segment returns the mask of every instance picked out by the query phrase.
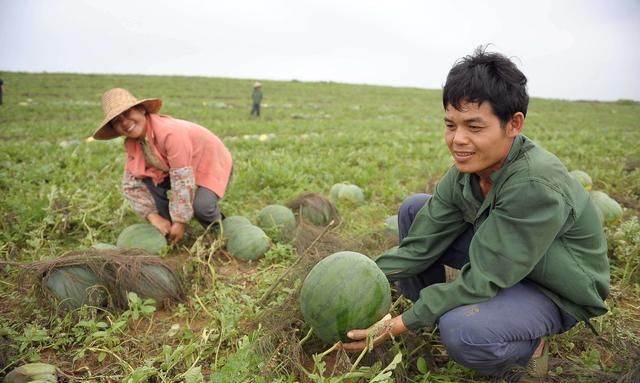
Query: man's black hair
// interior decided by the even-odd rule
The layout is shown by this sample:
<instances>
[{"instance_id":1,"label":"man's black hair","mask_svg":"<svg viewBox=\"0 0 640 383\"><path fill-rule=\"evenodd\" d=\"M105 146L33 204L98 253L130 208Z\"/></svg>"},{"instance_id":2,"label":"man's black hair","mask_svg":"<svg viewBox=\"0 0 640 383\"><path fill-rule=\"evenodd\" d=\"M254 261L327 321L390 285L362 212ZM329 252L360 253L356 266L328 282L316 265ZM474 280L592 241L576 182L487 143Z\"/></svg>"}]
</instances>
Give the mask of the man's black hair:
<instances>
[{"instance_id":1,"label":"man's black hair","mask_svg":"<svg viewBox=\"0 0 640 383\"><path fill-rule=\"evenodd\" d=\"M443 89L443 105L445 110L449 104L459 111L462 103L467 102L481 104L488 101L495 114L504 126L516 112L521 112L526 116L529 98L526 87L527 79L511 60L500 53L486 52L486 48L478 47L473 54L460 59L452 68L449 73Z\"/></svg>"}]
</instances>

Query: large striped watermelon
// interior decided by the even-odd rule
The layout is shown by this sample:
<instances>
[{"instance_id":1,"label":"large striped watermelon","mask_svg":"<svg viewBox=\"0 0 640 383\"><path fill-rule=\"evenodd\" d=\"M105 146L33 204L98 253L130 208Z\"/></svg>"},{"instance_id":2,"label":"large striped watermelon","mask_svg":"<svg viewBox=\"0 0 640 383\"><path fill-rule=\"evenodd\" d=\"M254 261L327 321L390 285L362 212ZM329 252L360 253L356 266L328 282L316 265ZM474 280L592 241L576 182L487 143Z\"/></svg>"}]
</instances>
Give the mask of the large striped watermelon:
<instances>
[{"instance_id":1,"label":"large striped watermelon","mask_svg":"<svg viewBox=\"0 0 640 383\"><path fill-rule=\"evenodd\" d=\"M117 248L133 248L142 249L150 254L159 254L162 249L167 245L167 240L153 225L145 223L138 224L134 224L124 229L117 238Z\"/></svg>"},{"instance_id":2,"label":"large striped watermelon","mask_svg":"<svg viewBox=\"0 0 640 383\"><path fill-rule=\"evenodd\" d=\"M307 324L314 329L315 334L323 341L330 344L340 341L347 341L346 332L352 329L362 329L367 328L382 318L389 311L391 303L390 285L385 276L375 263L365 255L350 251L342 251L333 254L318 262L304 280L300 296L300 303L303 316Z\"/></svg>"}]
</instances>

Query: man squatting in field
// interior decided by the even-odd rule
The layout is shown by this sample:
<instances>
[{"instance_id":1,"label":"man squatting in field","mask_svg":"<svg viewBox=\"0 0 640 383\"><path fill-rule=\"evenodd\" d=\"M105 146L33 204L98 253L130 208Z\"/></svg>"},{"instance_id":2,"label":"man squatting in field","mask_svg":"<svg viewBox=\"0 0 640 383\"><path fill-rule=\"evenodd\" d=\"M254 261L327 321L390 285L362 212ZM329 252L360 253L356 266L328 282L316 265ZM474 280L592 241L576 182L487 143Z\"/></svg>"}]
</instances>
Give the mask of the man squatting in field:
<instances>
[{"instance_id":1,"label":"man squatting in field","mask_svg":"<svg viewBox=\"0 0 640 383\"><path fill-rule=\"evenodd\" d=\"M449 72L443 91L444 121L444 138L455 163L437 185L433 195L419 194L408 197L398 210L400 245L379 257L376 263L402 294L413 302L412 307L401 315L380 323L366 330L354 329L347 334L354 341L341 345L347 351L363 350L368 331L376 330L374 345L410 330L438 324L441 339L451 359L484 375L502 376L526 369L533 376L546 375L546 358L545 336L565 332L581 320L594 330L589 319L607 312L605 302L609 287L609 271L606 240L596 208L581 185L571 177L559 159L522 134L528 103L525 76L507 57L479 49L473 54L458 61ZM446 284L444 264L460 270L458 277Z\"/></svg>"},{"instance_id":2,"label":"man squatting in field","mask_svg":"<svg viewBox=\"0 0 640 383\"><path fill-rule=\"evenodd\" d=\"M174 244L183 238L186 224L194 217L206 228L220 220L222 215L218 206L219 199L223 198L232 173L232 156L221 140L209 130L192 122L176 119L170 116L157 114L162 105L161 99L148 99L138 100L125 89L116 88L103 93L102 104L105 117L92 137L97 140L109 140L123 135L126 155L123 183L123 192L135 212L145 218Z\"/></svg>"}]
</instances>

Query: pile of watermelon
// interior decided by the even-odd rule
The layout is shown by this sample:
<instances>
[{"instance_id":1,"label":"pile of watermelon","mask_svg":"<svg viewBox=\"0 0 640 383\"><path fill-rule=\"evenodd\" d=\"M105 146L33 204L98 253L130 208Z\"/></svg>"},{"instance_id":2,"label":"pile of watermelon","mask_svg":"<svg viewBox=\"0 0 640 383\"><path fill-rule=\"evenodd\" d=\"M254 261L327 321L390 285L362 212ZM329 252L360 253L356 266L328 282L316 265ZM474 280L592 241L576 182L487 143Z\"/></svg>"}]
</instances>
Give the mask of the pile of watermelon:
<instances>
[{"instance_id":1,"label":"pile of watermelon","mask_svg":"<svg viewBox=\"0 0 640 383\"><path fill-rule=\"evenodd\" d=\"M255 226L248 217L240 215L231 216L222 221L223 237L228 251L233 257L243 260L256 260L262 258L269 249L272 243L292 243L295 239L298 225L301 220L312 225L325 227L336 221L337 211L329 200L316 193L304 193L288 206L277 204L271 204L264 207L256 215ZM332 186L330 193L332 200L343 202L352 206L358 206L364 202L364 193L362 189L354 184L340 183ZM296 208L295 213L291 207Z\"/></svg>"}]
</instances>

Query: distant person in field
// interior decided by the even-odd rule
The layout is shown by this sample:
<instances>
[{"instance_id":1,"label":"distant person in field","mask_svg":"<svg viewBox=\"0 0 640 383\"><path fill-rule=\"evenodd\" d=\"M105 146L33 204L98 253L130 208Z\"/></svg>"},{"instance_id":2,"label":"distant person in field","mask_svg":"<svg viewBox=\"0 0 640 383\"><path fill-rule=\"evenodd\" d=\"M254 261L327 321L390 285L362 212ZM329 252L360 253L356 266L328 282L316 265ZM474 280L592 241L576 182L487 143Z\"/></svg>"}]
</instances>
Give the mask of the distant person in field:
<instances>
[{"instance_id":1,"label":"distant person in field","mask_svg":"<svg viewBox=\"0 0 640 383\"><path fill-rule=\"evenodd\" d=\"M159 114L162 104L160 99L137 99L125 89L116 88L105 92L102 98L102 107L105 117L93 135L95 140L109 140L123 135L126 158L123 182L123 193L135 212L145 218L173 243L181 241L187 224L194 216L205 229L223 219L217 203L224 195L232 173L232 156L221 140L209 130L194 123Z\"/></svg>"},{"instance_id":2,"label":"distant person in field","mask_svg":"<svg viewBox=\"0 0 640 383\"><path fill-rule=\"evenodd\" d=\"M443 89L444 137L454 163L439 182L432 195L418 194L408 197L400 207L398 216L400 244L376 259L376 263L403 295L413 302L412 307L397 317L385 319L368 329L354 329L347 334L354 341L341 345L346 351L361 351L368 333L377 344L408 331L437 324L441 339L451 359L484 375L510 377L528 381L546 374L548 353L547 336L565 332L581 321L593 330L590 318L606 313L610 278L605 234L595 206L582 186L570 176L566 168L557 157L522 134L529 101L526 76L505 56L480 49L459 60L449 72ZM458 272L454 279L446 272L445 265Z\"/></svg>"},{"instance_id":3,"label":"distant person in field","mask_svg":"<svg viewBox=\"0 0 640 383\"><path fill-rule=\"evenodd\" d=\"M262 91L262 87L261 83L257 82L254 85L252 95L252 106L251 115L253 116L260 117L260 112L261 104L263 96Z\"/></svg>"},{"instance_id":4,"label":"distant person in field","mask_svg":"<svg viewBox=\"0 0 640 383\"><path fill-rule=\"evenodd\" d=\"M4 85L4 83L2 79L0 79L0 105L4 104L3 103Z\"/></svg>"}]
</instances>

